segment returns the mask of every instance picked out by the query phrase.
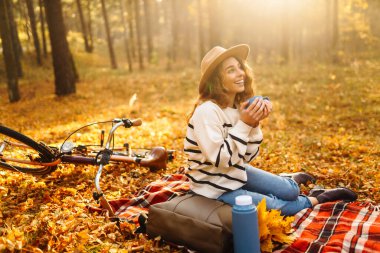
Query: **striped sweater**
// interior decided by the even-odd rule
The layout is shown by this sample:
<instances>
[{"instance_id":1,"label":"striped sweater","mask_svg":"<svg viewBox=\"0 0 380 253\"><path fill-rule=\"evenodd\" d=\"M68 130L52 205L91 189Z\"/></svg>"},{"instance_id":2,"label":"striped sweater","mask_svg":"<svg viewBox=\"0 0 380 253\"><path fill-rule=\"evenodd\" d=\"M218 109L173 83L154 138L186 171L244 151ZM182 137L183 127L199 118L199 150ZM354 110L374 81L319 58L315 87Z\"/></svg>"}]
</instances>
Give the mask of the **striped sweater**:
<instances>
[{"instance_id":1,"label":"striped sweater","mask_svg":"<svg viewBox=\"0 0 380 253\"><path fill-rule=\"evenodd\" d=\"M210 101L207 101L197 107L189 122L184 143L184 151L188 156L189 166L186 173L191 183L191 190L198 194L211 198L217 198L225 192L238 189L246 183L247 177L244 166L257 156L259 152L259 146L262 141L263 136L259 127L253 128L240 120L240 115L237 109L229 108L222 109L216 104Z\"/></svg>"}]
</instances>

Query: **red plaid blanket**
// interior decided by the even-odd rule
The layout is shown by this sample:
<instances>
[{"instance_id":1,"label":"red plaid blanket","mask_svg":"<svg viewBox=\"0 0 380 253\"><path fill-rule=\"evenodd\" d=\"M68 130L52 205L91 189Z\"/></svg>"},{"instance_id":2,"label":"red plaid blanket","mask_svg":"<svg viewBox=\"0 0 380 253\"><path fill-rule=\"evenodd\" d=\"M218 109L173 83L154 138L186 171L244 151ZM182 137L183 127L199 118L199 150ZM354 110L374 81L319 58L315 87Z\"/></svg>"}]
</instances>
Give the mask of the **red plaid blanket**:
<instances>
[{"instance_id":1,"label":"red plaid blanket","mask_svg":"<svg viewBox=\"0 0 380 253\"><path fill-rule=\"evenodd\" d=\"M299 212L295 218L294 224L296 240L288 247L278 252L288 253L293 252L310 252L314 253L318 252L361 252L365 253L374 252L380 252L380 212L376 208L358 203L331 202L315 206L313 209L305 209Z\"/></svg>"},{"instance_id":2,"label":"red plaid blanket","mask_svg":"<svg viewBox=\"0 0 380 253\"><path fill-rule=\"evenodd\" d=\"M380 216L379 207L376 208L358 203L331 202L318 205L311 209L305 209L301 211L295 216L295 220L293 224L295 231L294 233L297 239L288 247L275 252L287 253L320 252L360 252L365 253L376 252L380 252ZM137 223L138 216L142 213L147 213L150 205L169 200L177 196L184 194L189 191L189 182L185 175L181 174L172 174L164 177L157 181L151 183L144 188L132 199L122 199L109 201L114 210L116 215L124 220ZM103 211L99 208L89 208L93 211Z\"/></svg>"},{"instance_id":3,"label":"red plaid blanket","mask_svg":"<svg viewBox=\"0 0 380 253\"><path fill-rule=\"evenodd\" d=\"M109 201L110 204L114 211L116 216L124 220L136 222L138 217L141 213L147 213L150 205L170 200L176 196L182 195L189 191L189 185L187 177L183 174L174 174L165 176L158 180L151 183L138 192L134 198L130 199L123 199L113 200ZM90 207L90 211L95 211L100 212L103 210L100 208Z\"/></svg>"}]
</instances>

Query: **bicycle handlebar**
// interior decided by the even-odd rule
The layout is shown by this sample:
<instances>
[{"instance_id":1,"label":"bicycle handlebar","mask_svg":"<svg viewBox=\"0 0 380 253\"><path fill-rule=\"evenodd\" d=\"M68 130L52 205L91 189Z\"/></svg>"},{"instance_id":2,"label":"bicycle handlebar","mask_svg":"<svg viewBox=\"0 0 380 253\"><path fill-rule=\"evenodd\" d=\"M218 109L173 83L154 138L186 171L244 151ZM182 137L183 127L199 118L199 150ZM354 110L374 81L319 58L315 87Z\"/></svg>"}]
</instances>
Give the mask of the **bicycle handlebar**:
<instances>
[{"instance_id":1,"label":"bicycle handlebar","mask_svg":"<svg viewBox=\"0 0 380 253\"><path fill-rule=\"evenodd\" d=\"M137 157L123 157L112 154L112 150L110 148L110 144L114 133L118 127L123 126L127 128L134 126L139 126L143 123L141 119L132 120L126 119L114 119L112 123L116 123L112 128L109 133L107 141L105 145L105 149L99 153L100 157L99 168L96 175L95 180L95 185L97 193L93 196L100 196L101 205L108 210L110 214L114 215L114 211L104 196L99 184L100 178L104 165L108 164L109 160L115 161L134 162L143 166L144 166L156 169L161 169L166 167L167 157L167 152L165 148L161 147L156 148L152 149L148 157L144 159ZM94 159L97 160L98 156ZM102 156L105 155L105 157Z\"/></svg>"},{"instance_id":2,"label":"bicycle handlebar","mask_svg":"<svg viewBox=\"0 0 380 253\"><path fill-rule=\"evenodd\" d=\"M121 119L117 118L112 120L113 123L118 123L123 122L124 127L129 128L133 126L141 126L142 124L142 120L140 119L136 119L132 120L124 118Z\"/></svg>"},{"instance_id":3,"label":"bicycle handlebar","mask_svg":"<svg viewBox=\"0 0 380 253\"><path fill-rule=\"evenodd\" d=\"M141 126L142 124L142 120L140 119L136 119L134 120L130 120L132 121L132 125L135 126Z\"/></svg>"},{"instance_id":4,"label":"bicycle handlebar","mask_svg":"<svg viewBox=\"0 0 380 253\"><path fill-rule=\"evenodd\" d=\"M129 128L133 126L138 126L142 125L142 121L143 120L139 119L132 120L124 118L120 119L118 118L117 118L110 120L106 121L102 121L94 122L88 124L77 129L73 132L69 134L62 144L59 150L62 151L63 151L62 149L67 140L75 133L79 131L84 128L97 124L104 123L110 123L110 122L118 124L116 128L111 131L113 132L118 127L122 125L126 128ZM100 142L103 144L103 141ZM121 124L118 123L123 123Z\"/></svg>"}]
</instances>

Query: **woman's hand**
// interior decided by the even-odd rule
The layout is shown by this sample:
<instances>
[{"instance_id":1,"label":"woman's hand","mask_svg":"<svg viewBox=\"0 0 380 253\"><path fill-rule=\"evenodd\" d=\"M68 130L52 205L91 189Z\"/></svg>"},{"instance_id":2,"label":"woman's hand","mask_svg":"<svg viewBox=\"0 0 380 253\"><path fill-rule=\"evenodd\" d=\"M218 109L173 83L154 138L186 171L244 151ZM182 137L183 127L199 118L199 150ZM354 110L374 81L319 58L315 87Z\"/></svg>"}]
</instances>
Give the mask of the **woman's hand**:
<instances>
[{"instance_id":1,"label":"woman's hand","mask_svg":"<svg viewBox=\"0 0 380 253\"><path fill-rule=\"evenodd\" d=\"M263 115L261 119L260 120L260 121L268 117L268 116L271 112L273 107L271 102L268 100L263 100L263 101L265 105L263 112Z\"/></svg>"},{"instance_id":2,"label":"woman's hand","mask_svg":"<svg viewBox=\"0 0 380 253\"><path fill-rule=\"evenodd\" d=\"M268 111L265 115L264 112L265 107L266 109L266 104L264 100L262 98L258 98L254 100L252 104L248 106L249 102L247 101L241 103L240 110L240 118L243 122L252 127L256 127L259 125L259 121L263 119L264 115L266 118L269 114L269 112Z\"/></svg>"}]
</instances>

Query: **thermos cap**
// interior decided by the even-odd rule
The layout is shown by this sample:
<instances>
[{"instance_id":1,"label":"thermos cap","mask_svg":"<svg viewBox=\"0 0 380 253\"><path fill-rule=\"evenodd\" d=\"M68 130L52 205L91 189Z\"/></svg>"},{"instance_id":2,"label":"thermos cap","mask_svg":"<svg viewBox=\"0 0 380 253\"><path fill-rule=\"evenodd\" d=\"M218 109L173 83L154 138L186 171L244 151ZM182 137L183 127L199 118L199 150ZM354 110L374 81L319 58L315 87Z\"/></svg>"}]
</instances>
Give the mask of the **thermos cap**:
<instances>
[{"instance_id":1,"label":"thermos cap","mask_svg":"<svg viewBox=\"0 0 380 253\"><path fill-rule=\"evenodd\" d=\"M251 205L252 203L252 197L248 195L240 195L235 198L235 204L240 206Z\"/></svg>"}]
</instances>

